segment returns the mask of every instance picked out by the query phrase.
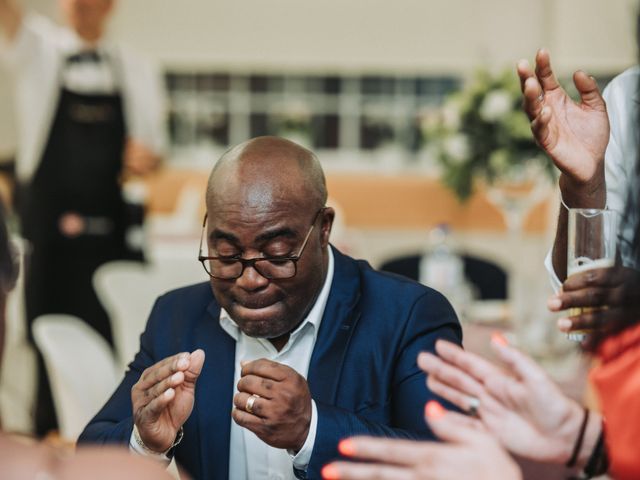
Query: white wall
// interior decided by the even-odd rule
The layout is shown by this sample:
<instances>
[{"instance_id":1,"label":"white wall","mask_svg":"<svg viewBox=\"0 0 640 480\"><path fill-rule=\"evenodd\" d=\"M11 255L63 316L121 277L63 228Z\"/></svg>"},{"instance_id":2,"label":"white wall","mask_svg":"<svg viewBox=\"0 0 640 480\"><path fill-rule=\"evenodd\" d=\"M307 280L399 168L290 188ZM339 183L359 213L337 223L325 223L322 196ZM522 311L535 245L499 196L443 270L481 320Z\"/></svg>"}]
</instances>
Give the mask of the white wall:
<instances>
[{"instance_id":1,"label":"white wall","mask_svg":"<svg viewBox=\"0 0 640 480\"><path fill-rule=\"evenodd\" d=\"M560 71L565 72L578 66L597 72L623 69L635 60L635 51L633 31L636 0L321 0L153 0L127 0L120 2L120 10L113 24L113 31L161 61L176 64L212 64L248 68L336 70L397 70L427 72L466 72L482 63L498 66L511 65L522 56L531 57L541 44L549 47Z\"/></svg>"},{"instance_id":2,"label":"white wall","mask_svg":"<svg viewBox=\"0 0 640 480\"><path fill-rule=\"evenodd\" d=\"M596 75L620 71L636 61L634 29L637 0L283 0L120 0L112 26L112 33L163 64L172 66L233 68L247 70L283 70L404 72L421 73L466 73L481 65L500 67L511 66L521 57L532 58L539 45L549 47L558 73L565 75L579 67ZM0 150L10 149L13 139L7 98L11 95L0 70ZM52 0L24 0L24 4L54 16L56 2Z\"/></svg>"},{"instance_id":3,"label":"white wall","mask_svg":"<svg viewBox=\"0 0 640 480\"><path fill-rule=\"evenodd\" d=\"M591 70L593 73L618 71L635 62L637 57L635 38L635 29L638 0L548 0L554 3L553 15L551 19L553 33L550 44L553 48L553 52L565 71L573 71L579 68Z\"/></svg>"}]
</instances>

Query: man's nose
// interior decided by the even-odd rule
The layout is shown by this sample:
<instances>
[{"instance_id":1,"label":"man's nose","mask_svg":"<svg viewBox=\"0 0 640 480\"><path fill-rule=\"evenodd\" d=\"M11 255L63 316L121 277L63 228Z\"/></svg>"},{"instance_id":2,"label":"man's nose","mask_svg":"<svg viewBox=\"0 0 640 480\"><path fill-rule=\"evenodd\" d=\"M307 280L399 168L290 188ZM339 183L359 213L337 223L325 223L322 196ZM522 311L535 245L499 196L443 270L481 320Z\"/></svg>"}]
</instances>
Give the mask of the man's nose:
<instances>
[{"instance_id":1,"label":"man's nose","mask_svg":"<svg viewBox=\"0 0 640 480\"><path fill-rule=\"evenodd\" d=\"M248 291L258 290L265 287L269 284L269 280L260 274L253 265L247 265L244 269L241 276L236 279L236 285Z\"/></svg>"}]
</instances>

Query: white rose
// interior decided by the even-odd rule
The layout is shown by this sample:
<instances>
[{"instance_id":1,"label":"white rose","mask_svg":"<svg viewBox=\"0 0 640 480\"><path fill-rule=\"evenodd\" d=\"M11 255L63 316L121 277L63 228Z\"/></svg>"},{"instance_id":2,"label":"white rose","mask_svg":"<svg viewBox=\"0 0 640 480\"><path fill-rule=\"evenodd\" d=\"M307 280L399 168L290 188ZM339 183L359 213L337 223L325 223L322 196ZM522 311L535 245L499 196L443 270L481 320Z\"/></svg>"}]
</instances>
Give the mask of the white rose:
<instances>
[{"instance_id":1,"label":"white rose","mask_svg":"<svg viewBox=\"0 0 640 480\"><path fill-rule=\"evenodd\" d=\"M450 158L452 165L461 165L468 159L470 152L470 143L467 135L463 134L457 134L451 136L444 140L443 149Z\"/></svg>"},{"instance_id":2,"label":"white rose","mask_svg":"<svg viewBox=\"0 0 640 480\"><path fill-rule=\"evenodd\" d=\"M480 107L479 114L482 119L488 122L496 121L508 113L511 109L512 100L508 92L504 90L494 90L487 94Z\"/></svg>"}]
</instances>

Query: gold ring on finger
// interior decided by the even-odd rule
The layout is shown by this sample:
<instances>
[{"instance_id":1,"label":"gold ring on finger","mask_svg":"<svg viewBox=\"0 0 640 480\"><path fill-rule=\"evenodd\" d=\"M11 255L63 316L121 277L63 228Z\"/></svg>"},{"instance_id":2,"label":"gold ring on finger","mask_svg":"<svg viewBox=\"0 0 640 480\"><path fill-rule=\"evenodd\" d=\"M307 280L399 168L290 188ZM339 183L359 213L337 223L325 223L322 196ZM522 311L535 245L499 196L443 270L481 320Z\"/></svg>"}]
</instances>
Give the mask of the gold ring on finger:
<instances>
[{"instance_id":1,"label":"gold ring on finger","mask_svg":"<svg viewBox=\"0 0 640 480\"><path fill-rule=\"evenodd\" d=\"M256 399L260 398L260 396L256 394L252 394L247 400L246 404L245 405L245 409L248 413L252 413L253 415L253 409Z\"/></svg>"}]
</instances>

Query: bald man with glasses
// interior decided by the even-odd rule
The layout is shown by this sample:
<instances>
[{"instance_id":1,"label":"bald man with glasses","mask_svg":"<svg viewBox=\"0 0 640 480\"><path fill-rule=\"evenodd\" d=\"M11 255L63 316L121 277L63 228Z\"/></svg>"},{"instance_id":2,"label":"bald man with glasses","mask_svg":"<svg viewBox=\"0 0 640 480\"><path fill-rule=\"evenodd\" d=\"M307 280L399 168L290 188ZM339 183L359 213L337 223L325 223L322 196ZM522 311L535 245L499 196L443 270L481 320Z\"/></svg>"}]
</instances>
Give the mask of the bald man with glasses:
<instances>
[{"instance_id":1,"label":"bald man with glasses","mask_svg":"<svg viewBox=\"0 0 640 480\"><path fill-rule=\"evenodd\" d=\"M433 351L436 339L444 338L460 345L461 329L451 305L437 292L406 279L374 271L368 264L343 255L328 243L335 211L326 205L327 193L324 176L316 155L292 142L274 137L259 137L230 149L211 172L206 196L207 210L198 257L211 281L165 294L157 301L141 339L140 349L117 391L85 429L80 442L128 443L133 451L167 461L172 455L194 478L229 479L319 478L321 466L338 456L337 445L340 439L357 433L406 438L433 438L422 417L425 403L436 396L426 388L425 377L415 363L419 351Z\"/></svg>"}]
</instances>

